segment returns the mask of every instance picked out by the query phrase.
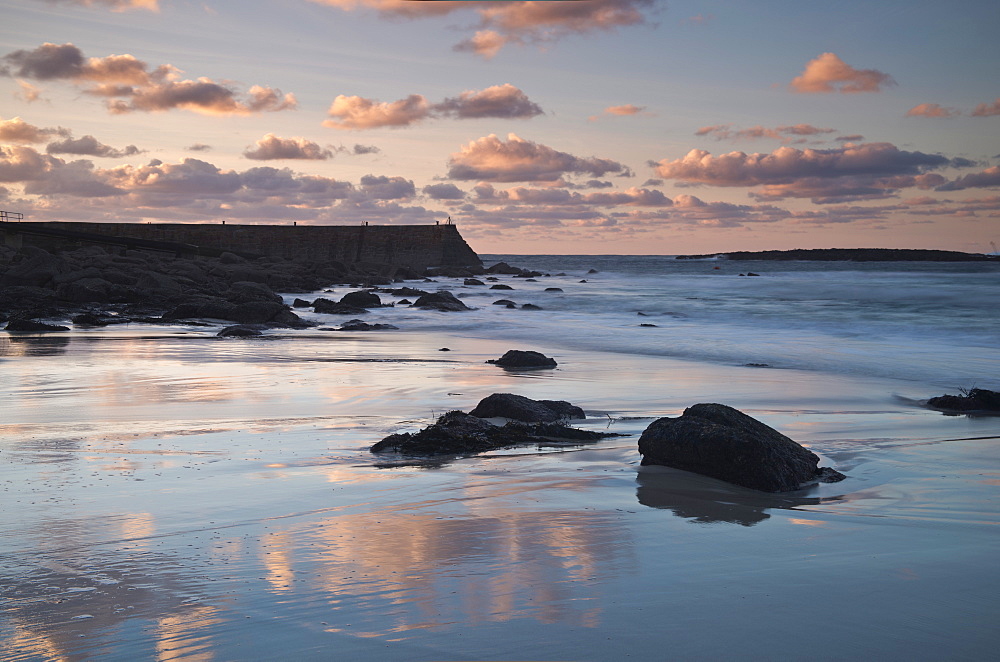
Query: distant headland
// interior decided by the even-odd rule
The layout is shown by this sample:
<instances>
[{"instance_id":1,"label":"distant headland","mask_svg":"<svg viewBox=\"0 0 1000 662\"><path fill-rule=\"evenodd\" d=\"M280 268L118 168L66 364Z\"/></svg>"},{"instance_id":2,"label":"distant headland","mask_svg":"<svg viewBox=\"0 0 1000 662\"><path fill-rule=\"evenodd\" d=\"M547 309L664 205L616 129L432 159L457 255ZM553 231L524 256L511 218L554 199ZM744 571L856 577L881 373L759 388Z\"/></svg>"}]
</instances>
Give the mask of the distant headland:
<instances>
[{"instance_id":1,"label":"distant headland","mask_svg":"<svg viewBox=\"0 0 1000 662\"><path fill-rule=\"evenodd\" d=\"M989 261L1000 261L1000 256L931 249L905 249L859 248L854 249L832 248L830 249L806 249L755 251L739 251L723 253L692 255L679 255L675 258L689 260L718 258L733 260L832 261L856 261L860 262L895 261L954 262Z\"/></svg>"}]
</instances>

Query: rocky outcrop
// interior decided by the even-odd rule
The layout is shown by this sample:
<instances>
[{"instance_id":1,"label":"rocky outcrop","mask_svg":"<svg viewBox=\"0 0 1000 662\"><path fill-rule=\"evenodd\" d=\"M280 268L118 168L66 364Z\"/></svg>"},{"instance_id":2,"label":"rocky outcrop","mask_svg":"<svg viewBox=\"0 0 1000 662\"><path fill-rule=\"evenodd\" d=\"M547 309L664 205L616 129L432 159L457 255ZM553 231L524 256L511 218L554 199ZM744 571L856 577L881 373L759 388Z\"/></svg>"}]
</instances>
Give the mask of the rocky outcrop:
<instances>
[{"instance_id":1,"label":"rocky outcrop","mask_svg":"<svg viewBox=\"0 0 1000 662\"><path fill-rule=\"evenodd\" d=\"M552 368L557 366L557 362L553 359L535 351L513 350L508 350L503 356L498 359L492 360L486 362L506 368Z\"/></svg>"},{"instance_id":2,"label":"rocky outcrop","mask_svg":"<svg viewBox=\"0 0 1000 662\"><path fill-rule=\"evenodd\" d=\"M620 435L582 430L551 422L530 424L513 422L498 427L476 416L459 411L452 411L443 415L432 425L416 433L391 434L369 448L372 453L394 452L406 455L425 456L456 454L471 454L526 444L558 444L587 442Z\"/></svg>"},{"instance_id":3,"label":"rocky outcrop","mask_svg":"<svg viewBox=\"0 0 1000 662\"><path fill-rule=\"evenodd\" d=\"M805 483L822 479L828 482L843 479L843 475L831 469L819 469L817 456L789 438L757 420L733 408L719 404L698 404L688 408L678 418L660 418L649 425L640 438L638 443L643 465L663 465L701 474L753 489L769 492L795 491Z\"/></svg>"},{"instance_id":4,"label":"rocky outcrop","mask_svg":"<svg viewBox=\"0 0 1000 662\"><path fill-rule=\"evenodd\" d=\"M930 398L926 404L931 407L949 413L953 412L958 413L988 412L1000 413L1000 392L976 388L966 390L961 396L951 395L944 395Z\"/></svg>"},{"instance_id":5,"label":"rocky outcrop","mask_svg":"<svg viewBox=\"0 0 1000 662\"><path fill-rule=\"evenodd\" d=\"M525 422L552 422L565 419L585 419L585 413L581 408L573 405L567 401L535 400L519 395L507 393L495 393L481 400L469 414L482 418L500 417Z\"/></svg>"}]
</instances>

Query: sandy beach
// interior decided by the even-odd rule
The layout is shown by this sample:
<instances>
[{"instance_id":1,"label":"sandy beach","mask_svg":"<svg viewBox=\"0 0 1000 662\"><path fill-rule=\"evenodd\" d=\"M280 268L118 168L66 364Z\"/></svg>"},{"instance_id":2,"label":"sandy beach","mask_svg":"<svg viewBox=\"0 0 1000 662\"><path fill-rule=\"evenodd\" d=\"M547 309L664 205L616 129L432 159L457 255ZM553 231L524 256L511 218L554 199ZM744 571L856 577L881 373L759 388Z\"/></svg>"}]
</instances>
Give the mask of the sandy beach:
<instances>
[{"instance_id":1,"label":"sandy beach","mask_svg":"<svg viewBox=\"0 0 1000 662\"><path fill-rule=\"evenodd\" d=\"M307 659L476 660L747 659L985 659L997 646L1000 458L1000 418L947 417L913 404L922 394L907 382L532 346L560 361L556 370L511 373L484 362L510 348L510 342L443 333L293 331L253 340L219 339L203 328L134 327L0 338L3 485L1 654L4 659ZM800 441L849 476L846 481L779 495L755 492L677 470L639 467L637 436L651 420L704 400L730 404ZM579 447L513 449L451 461L409 463L372 456L366 448L391 432L417 430L448 409L468 410L493 391L572 401L588 412L582 427L630 434Z\"/></svg>"}]
</instances>

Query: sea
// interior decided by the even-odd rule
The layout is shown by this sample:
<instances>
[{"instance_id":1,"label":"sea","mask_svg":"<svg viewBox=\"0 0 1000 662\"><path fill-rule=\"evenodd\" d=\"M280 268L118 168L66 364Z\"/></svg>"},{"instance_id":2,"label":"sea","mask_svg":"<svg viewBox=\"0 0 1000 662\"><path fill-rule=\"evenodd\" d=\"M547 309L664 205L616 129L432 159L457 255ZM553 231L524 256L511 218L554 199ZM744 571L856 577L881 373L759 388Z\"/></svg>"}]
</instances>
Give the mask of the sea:
<instances>
[{"instance_id":1,"label":"sea","mask_svg":"<svg viewBox=\"0 0 1000 662\"><path fill-rule=\"evenodd\" d=\"M534 277L440 277L396 285L455 293L472 309L452 313L415 308L389 292L360 318L396 329L340 331L348 317L295 308L314 327L268 330L257 338L217 338L222 320L194 320L175 325L125 324L44 334L0 334L0 660L430 660L815 659L982 660L997 656L1000 582L1000 416L942 414L924 406L927 397L974 388L1000 389L1000 263L680 261L668 256L484 255L486 267L501 262L540 273ZM642 466L636 442L650 423L701 401L731 405L804 445L847 478L780 494L761 493L670 467ZM593 443L520 446L467 457L411 458L370 453L371 445L389 434L417 431L451 409L467 411L496 391L574 403L587 413L572 425L616 434ZM553 370L506 370L488 362L510 349L537 350L559 362ZM282 293L285 300L341 297L359 286L342 284L314 292Z\"/></svg>"},{"instance_id":2,"label":"sea","mask_svg":"<svg viewBox=\"0 0 1000 662\"><path fill-rule=\"evenodd\" d=\"M482 254L485 266L501 262L544 274L534 279L502 277L515 290L501 291L463 284L463 279L438 279L438 288L451 291L476 310L458 315L428 315L423 311L386 310L376 314L404 328L454 332L486 338L502 336L529 343L554 341L566 348L679 358L711 363L793 369L906 380L948 389L1000 388L1000 262L877 262L741 261L724 259L680 260L672 256L596 255L526 255ZM499 299L515 302L517 311L493 303ZM543 311L520 309L525 303L539 306Z\"/></svg>"}]
</instances>

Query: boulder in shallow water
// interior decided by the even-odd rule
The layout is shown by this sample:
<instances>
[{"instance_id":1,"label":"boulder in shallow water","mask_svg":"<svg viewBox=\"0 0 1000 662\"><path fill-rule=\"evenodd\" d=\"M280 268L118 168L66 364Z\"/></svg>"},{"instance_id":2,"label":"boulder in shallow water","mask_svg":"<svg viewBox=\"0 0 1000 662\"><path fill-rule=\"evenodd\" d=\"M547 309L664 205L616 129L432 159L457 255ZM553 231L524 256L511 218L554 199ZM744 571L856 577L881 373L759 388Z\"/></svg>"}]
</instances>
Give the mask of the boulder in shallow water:
<instances>
[{"instance_id":1,"label":"boulder in shallow water","mask_svg":"<svg viewBox=\"0 0 1000 662\"><path fill-rule=\"evenodd\" d=\"M818 469L819 458L804 447L761 422L733 408L719 404L698 404L688 408L677 418L660 418L649 425L640 438L638 443L643 465L663 465L701 474L753 489L769 492L794 491L805 483L822 479L825 483L843 479L843 475L831 469Z\"/></svg>"},{"instance_id":2,"label":"boulder in shallow water","mask_svg":"<svg viewBox=\"0 0 1000 662\"><path fill-rule=\"evenodd\" d=\"M485 418L499 417L526 422L551 422L569 418L578 419L586 418L583 410L566 401L535 400L519 395L507 393L495 393L481 400L476 407L471 411L470 415Z\"/></svg>"},{"instance_id":3,"label":"boulder in shallow water","mask_svg":"<svg viewBox=\"0 0 1000 662\"><path fill-rule=\"evenodd\" d=\"M470 308L450 292L442 290L441 291L425 294L419 297L412 305L413 307L424 308L429 308L447 312L452 311L461 311L470 310Z\"/></svg>"},{"instance_id":4,"label":"boulder in shallow water","mask_svg":"<svg viewBox=\"0 0 1000 662\"><path fill-rule=\"evenodd\" d=\"M407 455L430 456L436 455L476 453L524 444L552 445L593 441L608 437L622 435L577 429L553 422L529 423L510 422L502 426L495 426L482 419L460 411L452 411L441 416L436 423L416 433L392 434L370 447L371 453L395 452Z\"/></svg>"},{"instance_id":5,"label":"boulder in shallow water","mask_svg":"<svg viewBox=\"0 0 1000 662\"><path fill-rule=\"evenodd\" d=\"M373 292L366 290L358 290L346 294L341 298L340 303L348 306L352 306L360 308L371 308L380 307L382 304L379 296Z\"/></svg>"},{"instance_id":6,"label":"boulder in shallow water","mask_svg":"<svg viewBox=\"0 0 1000 662\"><path fill-rule=\"evenodd\" d=\"M538 352L527 350L508 350L503 356L498 359L486 361L489 363L508 368L551 368L557 366L557 361Z\"/></svg>"},{"instance_id":7,"label":"boulder in shallow water","mask_svg":"<svg viewBox=\"0 0 1000 662\"><path fill-rule=\"evenodd\" d=\"M1000 392L976 388L970 388L960 396L952 395L946 395L930 398L927 403L930 407L947 412L1000 412Z\"/></svg>"}]
</instances>

